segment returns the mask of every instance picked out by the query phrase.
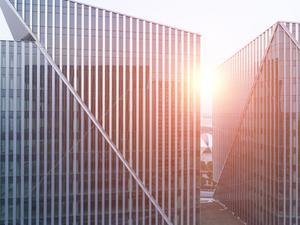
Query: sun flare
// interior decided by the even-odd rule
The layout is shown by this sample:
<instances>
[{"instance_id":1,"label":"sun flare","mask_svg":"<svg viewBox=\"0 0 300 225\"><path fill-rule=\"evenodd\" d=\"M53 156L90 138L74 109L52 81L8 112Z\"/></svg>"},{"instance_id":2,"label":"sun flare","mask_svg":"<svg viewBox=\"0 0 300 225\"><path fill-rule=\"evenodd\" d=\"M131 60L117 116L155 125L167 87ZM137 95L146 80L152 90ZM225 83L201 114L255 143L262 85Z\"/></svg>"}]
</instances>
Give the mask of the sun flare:
<instances>
[{"instance_id":1,"label":"sun flare","mask_svg":"<svg viewBox=\"0 0 300 225\"><path fill-rule=\"evenodd\" d=\"M200 85L201 87L200 92L202 96L207 95L211 95L213 91L213 79L211 75L209 74L204 74L203 76L202 74L201 81L201 85Z\"/></svg>"},{"instance_id":2,"label":"sun flare","mask_svg":"<svg viewBox=\"0 0 300 225\"><path fill-rule=\"evenodd\" d=\"M193 80L193 88L196 93L201 95L202 96L211 96L213 92L213 77L211 73L202 73Z\"/></svg>"}]
</instances>

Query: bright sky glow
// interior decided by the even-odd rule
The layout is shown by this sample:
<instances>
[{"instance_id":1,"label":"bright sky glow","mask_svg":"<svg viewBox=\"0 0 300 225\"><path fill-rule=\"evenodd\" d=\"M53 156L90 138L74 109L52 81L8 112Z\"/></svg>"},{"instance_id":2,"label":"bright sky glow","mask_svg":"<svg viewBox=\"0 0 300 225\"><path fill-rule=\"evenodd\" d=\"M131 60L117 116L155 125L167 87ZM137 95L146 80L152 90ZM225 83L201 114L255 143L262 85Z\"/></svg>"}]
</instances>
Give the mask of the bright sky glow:
<instances>
[{"instance_id":1,"label":"bright sky glow","mask_svg":"<svg viewBox=\"0 0 300 225\"><path fill-rule=\"evenodd\" d=\"M212 92L216 92L219 85L215 84L214 73L215 68L257 36L278 21L296 21L300 22L300 0L200 0L153 0L149 1L143 0L76 0L83 2L89 2L93 5L153 21L195 32L201 34L202 53L202 68L201 77L199 84L200 92L202 96L202 112L207 113L211 112L211 98Z\"/></svg>"}]
</instances>

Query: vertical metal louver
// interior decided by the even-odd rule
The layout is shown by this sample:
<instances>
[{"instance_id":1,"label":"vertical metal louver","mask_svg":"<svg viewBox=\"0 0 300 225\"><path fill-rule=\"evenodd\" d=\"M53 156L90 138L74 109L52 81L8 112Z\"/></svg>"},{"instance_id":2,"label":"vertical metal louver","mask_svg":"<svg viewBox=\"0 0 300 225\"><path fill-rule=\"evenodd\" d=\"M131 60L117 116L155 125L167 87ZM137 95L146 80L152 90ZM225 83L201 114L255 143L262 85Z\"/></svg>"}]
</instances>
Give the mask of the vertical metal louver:
<instances>
[{"instance_id":1,"label":"vertical metal louver","mask_svg":"<svg viewBox=\"0 0 300 225\"><path fill-rule=\"evenodd\" d=\"M300 220L298 207L299 197L299 149L298 145L299 135L299 120L298 116L299 108L299 77L300 73L299 62L300 47L299 40L300 23L278 22L273 27L271 34L269 29L244 48L236 55L227 61L221 66L220 71L228 80L229 85L225 88L230 87L230 83L235 83L243 85L243 82L248 82L250 88L246 100L238 102L241 112L231 108L233 114L239 114L236 129L230 130L231 142L226 149L222 149L222 143L228 142L228 135L223 135L219 127L226 128L226 124L221 121L226 120L233 115L229 113L221 118L223 110L215 111L215 126L217 137L214 141L217 153L225 152L227 156L224 161L219 161L223 167L220 173L220 179L214 196L225 204L248 224L298 224ZM238 96L240 89L232 90ZM255 76L254 82L250 82L253 76ZM228 98L224 102L228 102Z\"/></svg>"},{"instance_id":2,"label":"vertical metal louver","mask_svg":"<svg viewBox=\"0 0 300 225\"><path fill-rule=\"evenodd\" d=\"M5 123L3 131L6 136L0 140L4 145L4 169L0 168L0 173L16 180L12 183L9 178L1 187L5 195L3 207L4 215L0 217L0 223L45 224L197 224L197 199L199 186L196 179L200 155L198 138L200 130L199 98L189 88L192 81L197 74L200 58L200 36L192 33L71 1L62 0L6 1L0 3L5 4L18 19L30 36L25 40L24 35L16 42L1 42L3 59L16 63L13 74L7 63L1 64L8 69L3 75L3 84L7 82L21 87L3 88L4 92L14 92L12 101L9 93L4 97L6 104L1 106L3 119L7 119L11 110L13 118L6 123L8 127L15 124L12 130L16 136L10 136ZM8 110L11 104L17 104L20 108ZM16 217L10 217L10 208L15 210ZM11 146L12 137L16 142L16 147ZM16 170L9 170L16 165ZM15 189L10 189L11 183Z\"/></svg>"}]
</instances>

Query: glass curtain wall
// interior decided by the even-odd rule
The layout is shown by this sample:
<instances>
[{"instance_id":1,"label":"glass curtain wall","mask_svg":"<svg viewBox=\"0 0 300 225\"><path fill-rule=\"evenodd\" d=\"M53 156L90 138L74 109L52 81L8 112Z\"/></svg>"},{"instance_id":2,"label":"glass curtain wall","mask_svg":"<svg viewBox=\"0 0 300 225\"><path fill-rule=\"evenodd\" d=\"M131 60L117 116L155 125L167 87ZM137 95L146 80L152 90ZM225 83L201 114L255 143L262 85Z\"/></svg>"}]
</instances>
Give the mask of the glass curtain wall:
<instances>
[{"instance_id":1,"label":"glass curtain wall","mask_svg":"<svg viewBox=\"0 0 300 225\"><path fill-rule=\"evenodd\" d=\"M193 80L198 76L200 57L200 36L196 34L83 4L65 0L11 1L11 3L34 34L96 120L105 130L109 137L150 194L174 224L197 224L198 207L197 203L199 187L197 178L200 160L200 97L191 89ZM35 223L68 224L72 223L91 224L164 224L165 222L156 208L105 140L89 116L82 108L78 101L59 77L53 66L34 43L3 41L1 45L1 143L0 174L1 178L1 209L0 224L9 223L31 224Z\"/></svg>"},{"instance_id":2,"label":"glass curtain wall","mask_svg":"<svg viewBox=\"0 0 300 225\"><path fill-rule=\"evenodd\" d=\"M215 197L226 205L248 224L300 224L299 196L300 192L299 187L299 131L300 127L299 116L299 100L300 50L299 46L300 24L280 22L275 25L274 31L260 64L258 76L255 80L244 108L239 126L236 131L217 186ZM248 76L244 72L246 67L253 58L250 53L249 59L242 63L240 72L232 75L232 83L239 80L234 76ZM216 141L221 144L223 140L221 135Z\"/></svg>"}]
</instances>

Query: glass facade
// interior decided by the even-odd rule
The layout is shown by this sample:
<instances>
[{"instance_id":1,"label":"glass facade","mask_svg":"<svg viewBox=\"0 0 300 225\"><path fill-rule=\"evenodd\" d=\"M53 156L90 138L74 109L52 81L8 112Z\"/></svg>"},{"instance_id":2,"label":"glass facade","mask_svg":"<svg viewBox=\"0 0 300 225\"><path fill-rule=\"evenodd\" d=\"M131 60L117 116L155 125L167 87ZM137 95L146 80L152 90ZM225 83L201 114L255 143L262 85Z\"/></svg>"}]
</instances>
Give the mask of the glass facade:
<instances>
[{"instance_id":1,"label":"glass facade","mask_svg":"<svg viewBox=\"0 0 300 225\"><path fill-rule=\"evenodd\" d=\"M275 26L272 26L262 34L256 38L235 54L223 64L219 66L216 73L218 81L217 87L218 89L213 100L213 110L214 148L213 154L214 158L214 166L213 170L214 176L214 180L218 181L225 163L229 151L236 133L240 125L240 119L249 96L252 87L257 75L258 70L273 33Z\"/></svg>"},{"instance_id":2,"label":"glass facade","mask_svg":"<svg viewBox=\"0 0 300 225\"><path fill-rule=\"evenodd\" d=\"M218 71L218 75L223 85L222 92L231 93L225 97L216 95L214 99L214 110L213 121L214 133L213 156L217 163L215 177L219 182L216 189L215 197L227 206L248 224L254 225L275 224L300 224L299 196L300 192L299 185L299 163L300 159L299 150L299 133L300 125L299 118L300 106L299 102L300 48L300 24L296 23L278 22L222 65ZM228 128L228 133L223 130ZM223 109L222 104L226 105Z\"/></svg>"},{"instance_id":3,"label":"glass facade","mask_svg":"<svg viewBox=\"0 0 300 225\"><path fill-rule=\"evenodd\" d=\"M0 116L0 224L176 224L197 224L199 184L197 178L200 165L200 98L192 89L192 82L198 74L200 61L200 35L155 23L67 0L10 0L16 11L37 38L36 42L22 42L0 41L0 85L1 89Z\"/></svg>"}]
</instances>

